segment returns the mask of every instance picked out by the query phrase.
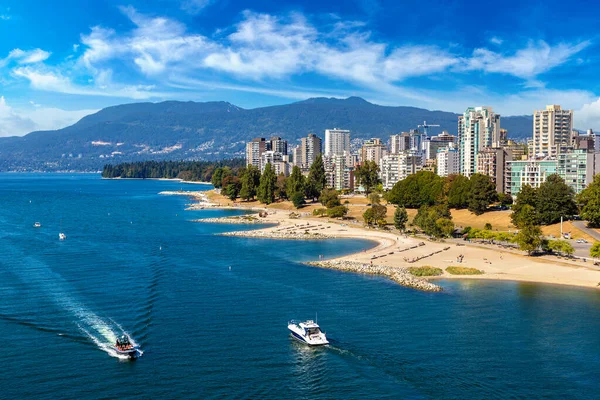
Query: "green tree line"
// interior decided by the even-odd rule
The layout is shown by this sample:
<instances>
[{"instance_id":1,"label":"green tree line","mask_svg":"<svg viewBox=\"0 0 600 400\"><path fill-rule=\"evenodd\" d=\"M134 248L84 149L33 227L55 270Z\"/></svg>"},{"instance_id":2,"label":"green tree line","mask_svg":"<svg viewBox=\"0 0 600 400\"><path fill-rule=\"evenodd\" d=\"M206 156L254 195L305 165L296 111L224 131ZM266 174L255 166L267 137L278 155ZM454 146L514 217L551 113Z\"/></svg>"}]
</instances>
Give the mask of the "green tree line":
<instances>
[{"instance_id":1,"label":"green tree line","mask_svg":"<svg viewBox=\"0 0 600 400\"><path fill-rule=\"evenodd\" d=\"M102 173L103 178L169 179L179 178L188 181L194 181L211 182L214 172L220 169L229 168L234 175L238 170L244 166L244 159L230 159L216 162L204 161L147 161L116 164L117 165L108 164L104 166Z\"/></svg>"}]
</instances>

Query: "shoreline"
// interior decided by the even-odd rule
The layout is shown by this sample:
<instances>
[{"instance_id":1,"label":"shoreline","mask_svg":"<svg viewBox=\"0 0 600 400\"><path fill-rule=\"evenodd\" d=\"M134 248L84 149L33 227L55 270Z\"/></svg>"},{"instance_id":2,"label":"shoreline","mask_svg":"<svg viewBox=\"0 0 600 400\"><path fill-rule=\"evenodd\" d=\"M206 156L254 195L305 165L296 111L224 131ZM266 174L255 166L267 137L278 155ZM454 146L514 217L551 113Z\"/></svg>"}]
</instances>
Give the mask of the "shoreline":
<instances>
[{"instance_id":1,"label":"shoreline","mask_svg":"<svg viewBox=\"0 0 600 400\"><path fill-rule=\"evenodd\" d=\"M421 277L427 281L443 279L454 280L482 280L536 283L589 288L598 290L600 281L600 268L595 267L589 262L585 263L568 260L554 260L547 257L531 257L506 250L454 242L433 242L421 238L404 236L396 232L364 228L352 222L302 215L302 210L288 211L272 208L261 208L269 211L267 216L260 221L266 224L276 223L276 225L252 230L225 233L224 236L267 238L282 240L315 240L344 238L372 240L377 245L367 250L331 259L317 261L342 261L368 264L372 262L383 267L401 268L425 266L440 267L445 273L435 277ZM483 271L484 275L452 275L444 270L450 266L472 267ZM254 210L258 208L239 204L213 207L224 209ZM456 258L464 254L464 261L459 263ZM296 218L290 218L291 214L301 214ZM286 229L293 233L288 235L283 234ZM423 241L425 245L419 246Z\"/></svg>"},{"instance_id":2,"label":"shoreline","mask_svg":"<svg viewBox=\"0 0 600 400\"><path fill-rule=\"evenodd\" d=\"M113 178L109 178L101 177L101 179L106 180L139 180L162 181L171 181L178 182L186 184L210 185L212 186L212 182L192 181L186 181L179 178L123 178L119 177Z\"/></svg>"}]
</instances>

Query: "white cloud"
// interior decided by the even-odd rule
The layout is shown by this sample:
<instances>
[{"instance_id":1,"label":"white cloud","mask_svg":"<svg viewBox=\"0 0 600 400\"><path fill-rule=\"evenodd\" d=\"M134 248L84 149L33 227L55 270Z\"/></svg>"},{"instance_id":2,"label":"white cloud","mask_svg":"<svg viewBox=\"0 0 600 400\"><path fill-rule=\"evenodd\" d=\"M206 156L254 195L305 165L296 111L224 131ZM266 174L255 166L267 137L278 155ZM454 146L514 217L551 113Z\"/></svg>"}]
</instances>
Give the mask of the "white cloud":
<instances>
[{"instance_id":1,"label":"white cloud","mask_svg":"<svg viewBox=\"0 0 600 400\"><path fill-rule=\"evenodd\" d=\"M35 110L21 110L10 107L2 95L0 98L0 137L11 136L21 136L33 131L40 130L48 130L59 129L70 125L76 122L83 117L97 111L98 110L81 110L69 111L56 108L45 108L36 106Z\"/></svg>"},{"instance_id":2,"label":"white cloud","mask_svg":"<svg viewBox=\"0 0 600 400\"><path fill-rule=\"evenodd\" d=\"M27 51L17 48L16 48L9 52L8 56L0 60L0 67L4 66L8 64L13 61L19 64L23 65L30 64L34 64L42 62L46 60L50 57L51 53L38 48L33 50Z\"/></svg>"},{"instance_id":3,"label":"white cloud","mask_svg":"<svg viewBox=\"0 0 600 400\"><path fill-rule=\"evenodd\" d=\"M32 88L39 90L77 95L81 95L128 98L143 100L141 99L160 98L169 97L170 93L156 92L153 85L105 85L93 86L79 85L72 82L70 78L64 76L58 72L46 69L30 67L20 67L12 70L14 76L23 78L29 81Z\"/></svg>"},{"instance_id":4,"label":"white cloud","mask_svg":"<svg viewBox=\"0 0 600 400\"><path fill-rule=\"evenodd\" d=\"M512 55L506 55L486 49L482 48L475 49L471 58L466 61L465 70L480 70L490 73L499 73L511 75L525 79L531 79L556 67L566 62L574 55L580 52L590 45L591 41L584 41L576 44L562 43L552 46L542 40L538 42L530 42L526 48L518 50Z\"/></svg>"},{"instance_id":5,"label":"white cloud","mask_svg":"<svg viewBox=\"0 0 600 400\"><path fill-rule=\"evenodd\" d=\"M214 2L213 0L183 0L181 3L181 9L186 12L190 14L194 15L198 14L203 11L203 10Z\"/></svg>"},{"instance_id":6,"label":"white cloud","mask_svg":"<svg viewBox=\"0 0 600 400\"><path fill-rule=\"evenodd\" d=\"M498 37L495 36L489 39L490 43L494 44L495 45L501 45L504 41L504 40Z\"/></svg>"},{"instance_id":7,"label":"white cloud","mask_svg":"<svg viewBox=\"0 0 600 400\"><path fill-rule=\"evenodd\" d=\"M588 102L583 105L580 110L575 111L575 120L574 125L579 129L592 129L596 132L600 132L600 98L596 98L595 101Z\"/></svg>"}]
</instances>

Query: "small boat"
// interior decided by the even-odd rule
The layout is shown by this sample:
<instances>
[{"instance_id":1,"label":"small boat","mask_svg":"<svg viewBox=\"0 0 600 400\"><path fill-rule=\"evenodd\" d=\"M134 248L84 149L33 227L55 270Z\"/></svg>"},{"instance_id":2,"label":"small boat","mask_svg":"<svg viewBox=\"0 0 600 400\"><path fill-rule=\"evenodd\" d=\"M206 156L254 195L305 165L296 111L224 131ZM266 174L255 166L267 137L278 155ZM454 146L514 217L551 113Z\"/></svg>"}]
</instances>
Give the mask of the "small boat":
<instances>
[{"instance_id":1,"label":"small boat","mask_svg":"<svg viewBox=\"0 0 600 400\"><path fill-rule=\"evenodd\" d=\"M308 320L303 322L298 322L293 320L288 323L288 329L290 330L292 337L298 340L311 346L325 345L329 343L324 332L321 331L319 325L312 320Z\"/></svg>"},{"instance_id":2,"label":"small boat","mask_svg":"<svg viewBox=\"0 0 600 400\"><path fill-rule=\"evenodd\" d=\"M40 228L41 227L41 223L39 222L35 222L33 226L36 228Z\"/></svg>"},{"instance_id":3,"label":"small boat","mask_svg":"<svg viewBox=\"0 0 600 400\"><path fill-rule=\"evenodd\" d=\"M59 234L59 240L65 240L67 238L65 234L61 232Z\"/></svg>"},{"instance_id":4,"label":"small boat","mask_svg":"<svg viewBox=\"0 0 600 400\"><path fill-rule=\"evenodd\" d=\"M119 338L117 338L116 342L113 348L117 353L121 355L125 355L131 358L137 357L139 348L138 346L134 346L127 335L123 335Z\"/></svg>"}]
</instances>

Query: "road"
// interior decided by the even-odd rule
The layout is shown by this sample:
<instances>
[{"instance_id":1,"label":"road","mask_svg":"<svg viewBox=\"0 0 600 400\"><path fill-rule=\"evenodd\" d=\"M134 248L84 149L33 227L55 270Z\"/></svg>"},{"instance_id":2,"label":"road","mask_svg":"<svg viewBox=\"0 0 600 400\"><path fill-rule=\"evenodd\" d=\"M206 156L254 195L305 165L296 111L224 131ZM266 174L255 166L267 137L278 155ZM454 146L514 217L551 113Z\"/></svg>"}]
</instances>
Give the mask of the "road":
<instances>
[{"instance_id":1,"label":"road","mask_svg":"<svg viewBox=\"0 0 600 400\"><path fill-rule=\"evenodd\" d=\"M587 227L587 223L584 221L572 221L572 224L579 229L592 237L597 241L600 241L600 233L594 230Z\"/></svg>"}]
</instances>

